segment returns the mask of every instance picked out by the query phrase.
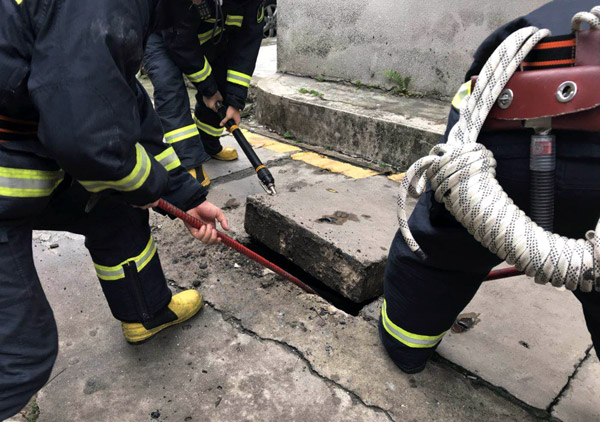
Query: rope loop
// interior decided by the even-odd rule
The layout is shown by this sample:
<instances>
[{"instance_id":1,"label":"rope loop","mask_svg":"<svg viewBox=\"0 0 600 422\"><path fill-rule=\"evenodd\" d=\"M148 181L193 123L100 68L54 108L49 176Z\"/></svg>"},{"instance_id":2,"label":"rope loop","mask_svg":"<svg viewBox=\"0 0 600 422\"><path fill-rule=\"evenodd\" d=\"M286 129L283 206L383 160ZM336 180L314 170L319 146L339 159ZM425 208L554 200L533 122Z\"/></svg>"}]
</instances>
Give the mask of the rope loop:
<instances>
[{"instance_id":1,"label":"rope loop","mask_svg":"<svg viewBox=\"0 0 600 422\"><path fill-rule=\"evenodd\" d=\"M600 6L596 6L589 12L580 12L574 15L571 22L572 31L577 32L582 30L581 28L583 23L587 23L590 27L590 29L600 29Z\"/></svg>"}]
</instances>

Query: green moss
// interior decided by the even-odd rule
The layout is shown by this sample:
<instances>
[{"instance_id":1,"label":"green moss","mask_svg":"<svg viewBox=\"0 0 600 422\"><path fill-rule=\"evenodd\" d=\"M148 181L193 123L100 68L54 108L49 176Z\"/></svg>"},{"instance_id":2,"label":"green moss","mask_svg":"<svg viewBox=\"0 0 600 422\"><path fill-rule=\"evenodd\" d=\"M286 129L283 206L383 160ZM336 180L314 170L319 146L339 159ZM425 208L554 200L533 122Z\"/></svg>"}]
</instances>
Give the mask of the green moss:
<instances>
[{"instance_id":1,"label":"green moss","mask_svg":"<svg viewBox=\"0 0 600 422\"><path fill-rule=\"evenodd\" d=\"M34 401L29 404L26 414L24 416L28 422L35 422L39 419L40 411L39 407L35 401Z\"/></svg>"},{"instance_id":2,"label":"green moss","mask_svg":"<svg viewBox=\"0 0 600 422\"><path fill-rule=\"evenodd\" d=\"M304 94L309 94L317 97L323 99L324 95L324 94L318 91L314 90L309 90L305 88L300 88L298 91L299 93Z\"/></svg>"},{"instance_id":3,"label":"green moss","mask_svg":"<svg viewBox=\"0 0 600 422\"><path fill-rule=\"evenodd\" d=\"M405 95L407 96L411 95L409 88L412 78L409 76L404 76L399 72L395 70L385 70L381 72L395 85L392 89L392 93L399 95Z\"/></svg>"}]
</instances>

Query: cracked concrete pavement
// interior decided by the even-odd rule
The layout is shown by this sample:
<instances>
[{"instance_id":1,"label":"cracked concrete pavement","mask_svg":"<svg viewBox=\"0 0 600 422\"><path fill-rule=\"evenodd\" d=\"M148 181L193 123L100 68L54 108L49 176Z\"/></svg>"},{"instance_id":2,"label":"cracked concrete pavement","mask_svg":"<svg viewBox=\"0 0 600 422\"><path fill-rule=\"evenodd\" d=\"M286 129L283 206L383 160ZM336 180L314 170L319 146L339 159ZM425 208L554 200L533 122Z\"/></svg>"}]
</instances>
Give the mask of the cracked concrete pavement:
<instances>
[{"instance_id":1,"label":"cracked concrete pavement","mask_svg":"<svg viewBox=\"0 0 600 422\"><path fill-rule=\"evenodd\" d=\"M390 419L381 410L361 404L360 399L327 379L316 375L302 357L292 351L283 343L260 337L245 329L236 319L209 305L195 318L165 333L146 345L132 347L125 343L120 331L120 325L110 315L80 237L65 234L52 234L52 241L59 243L60 248L50 249L42 242L36 241L36 259L49 299L55 310L60 333L60 355L49 383L40 393L37 401L41 410L39 421L125 421L158 420L162 421L227 420L259 421L288 419L302 421L324 420L343 421L366 420L385 421Z\"/></svg>"}]
</instances>

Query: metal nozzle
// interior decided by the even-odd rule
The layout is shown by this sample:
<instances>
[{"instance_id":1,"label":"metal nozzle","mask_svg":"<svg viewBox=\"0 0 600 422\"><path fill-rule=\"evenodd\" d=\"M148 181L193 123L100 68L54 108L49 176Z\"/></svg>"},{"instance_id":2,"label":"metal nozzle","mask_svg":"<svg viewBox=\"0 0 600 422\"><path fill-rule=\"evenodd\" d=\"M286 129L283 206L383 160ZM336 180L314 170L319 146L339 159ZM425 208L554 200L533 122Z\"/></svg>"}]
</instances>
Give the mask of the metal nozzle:
<instances>
[{"instance_id":1,"label":"metal nozzle","mask_svg":"<svg viewBox=\"0 0 600 422\"><path fill-rule=\"evenodd\" d=\"M261 186L265 191L268 194L272 196L276 195L277 193L277 192L273 183L268 184L270 185L266 185L261 181L259 179L259 182Z\"/></svg>"}]
</instances>

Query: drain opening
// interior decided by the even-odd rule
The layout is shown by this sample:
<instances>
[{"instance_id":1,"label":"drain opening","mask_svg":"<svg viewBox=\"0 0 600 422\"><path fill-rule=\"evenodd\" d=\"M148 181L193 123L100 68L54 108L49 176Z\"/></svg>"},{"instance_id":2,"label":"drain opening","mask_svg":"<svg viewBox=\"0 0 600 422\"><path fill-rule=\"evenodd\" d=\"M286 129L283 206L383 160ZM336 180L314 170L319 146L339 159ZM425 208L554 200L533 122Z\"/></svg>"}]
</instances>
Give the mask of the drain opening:
<instances>
[{"instance_id":1,"label":"drain opening","mask_svg":"<svg viewBox=\"0 0 600 422\"><path fill-rule=\"evenodd\" d=\"M335 307L353 316L357 316L362 308L374 301L378 297L359 303L357 303L345 297L302 269L302 268L290 261L282 255L276 253L260 242L252 237L244 245L267 259L299 279L304 283L315 290L321 297Z\"/></svg>"}]
</instances>

